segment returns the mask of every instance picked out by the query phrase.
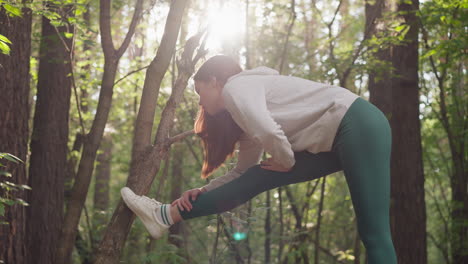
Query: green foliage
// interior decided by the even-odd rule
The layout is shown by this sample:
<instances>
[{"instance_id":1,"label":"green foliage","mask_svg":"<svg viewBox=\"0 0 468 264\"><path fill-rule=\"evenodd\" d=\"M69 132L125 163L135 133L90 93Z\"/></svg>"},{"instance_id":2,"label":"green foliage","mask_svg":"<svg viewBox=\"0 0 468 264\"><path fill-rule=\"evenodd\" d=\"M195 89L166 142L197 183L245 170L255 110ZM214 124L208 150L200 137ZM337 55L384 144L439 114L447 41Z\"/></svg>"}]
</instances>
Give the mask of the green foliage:
<instances>
[{"instance_id":1,"label":"green foliage","mask_svg":"<svg viewBox=\"0 0 468 264\"><path fill-rule=\"evenodd\" d=\"M22 6L21 2L17 1L10 1L0 0L0 8L6 9L5 10L6 14L11 17L20 17L22 16L22 12L21 10Z\"/></svg>"},{"instance_id":2,"label":"green foliage","mask_svg":"<svg viewBox=\"0 0 468 264\"><path fill-rule=\"evenodd\" d=\"M0 10L4 9L7 15L11 17L20 17L22 16L21 7L19 3L8 1L0 0ZM0 35L0 51L2 54L9 55L11 50L9 44L11 45L12 43L7 37L1 34Z\"/></svg>"},{"instance_id":3,"label":"green foliage","mask_svg":"<svg viewBox=\"0 0 468 264\"><path fill-rule=\"evenodd\" d=\"M144 257L142 259L140 263L150 264L165 263L177 264L186 263L186 259L180 256L180 249L175 246L172 244L165 244L157 251L153 251Z\"/></svg>"},{"instance_id":4,"label":"green foliage","mask_svg":"<svg viewBox=\"0 0 468 264\"><path fill-rule=\"evenodd\" d=\"M12 44L12 42L6 37L0 34L0 52L4 54L9 55L10 53L10 46L9 48L8 44Z\"/></svg>"},{"instance_id":5,"label":"green foliage","mask_svg":"<svg viewBox=\"0 0 468 264\"><path fill-rule=\"evenodd\" d=\"M5 180L12 177L11 173L3 170L2 167L6 167L3 160L6 160L17 164L24 161L13 155L8 153L4 153L0 152L0 179L3 179L0 182L0 189L1 189L0 193L3 193L3 197L0 197L0 217L3 217L5 213L5 207L10 206L17 204L25 206L29 205L23 200L19 198L12 197L11 193L18 190L31 190L30 186L16 184L12 182ZM8 224L7 222L1 221L0 224Z\"/></svg>"},{"instance_id":6,"label":"green foliage","mask_svg":"<svg viewBox=\"0 0 468 264\"><path fill-rule=\"evenodd\" d=\"M292 203L283 191L274 190L270 192L270 206L266 206L266 197L264 193L252 199L250 210L244 206L220 217L227 224L217 233L219 220L215 215L183 223L187 232L176 237L186 243L185 253L163 239L155 242L149 239L141 222L137 220L133 226L120 261L127 263L186 263L184 256L189 253L194 263L206 263L215 253L217 262L232 263L234 259L230 246L236 245L245 259L250 251L252 263L263 263L265 238L271 239L272 260L278 256L280 243L284 245L282 256L292 263L305 252L313 256L320 195L318 189L307 198L316 181L290 186L296 205L304 210L301 229L296 229L294 216L291 212ZM429 263L444 263L444 247L450 247L447 223L450 217L450 176L453 172L449 141L438 116L440 112L436 74L447 70L446 90L450 119L456 128L456 113L461 101L467 102L466 93L458 93L466 74L466 66L460 70L457 66L466 58L466 37L468 0L432 0L422 2L418 15L427 34L428 45L421 39L421 116L429 242ZM385 25L380 33L363 41L365 15L362 1L343 1L332 26L331 22L339 1L296 1L296 19L289 41L283 74L289 74L317 81L338 84L338 79L349 67L350 73L345 83L346 88L367 97L367 79L370 71L378 72L384 77L390 69L391 62L378 59L376 54L384 49L403 43L410 26L396 18L400 13L388 13L382 19ZM116 80L125 77L115 85L111 110L106 130L112 137L113 147L110 186L109 209L89 214L91 221L101 217L109 219L113 209L120 201L119 189L126 183L129 171L134 127L146 72L142 70L126 75L149 64L156 53L170 0L153 9L148 7L129 48L120 61ZM89 131L96 111L103 71L103 57L99 35L99 1L52 1L57 6L72 5L72 10L67 16L36 1L28 4L36 18L42 15L50 19L55 26L73 26L73 30L63 34L65 38L74 38L74 72L78 98L73 93L70 111L70 149L77 133L81 132L77 101L82 112L85 132ZM251 0L248 22L250 36L249 49L245 48L241 37L232 45L243 64L247 53L250 57L250 67L264 65L278 69L290 19L290 0ZM330 250L330 255L320 254L320 263L351 263L355 257L356 222L348 189L342 173L327 177L324 207L321 216L320 245ZM207 182L199 178L203 155L198 137L192 136L179 143L183 180L173 183L173 158L169 159L167 179L163 180L165 162L161 167L150 191L150 196L164 202L172 201L172 187L177 184L184 190L202 186ZM198 98L194 91L191 82L177 110L172 135L191 129L198 109ZM131 19L133 1L112 1L112 32L116 48L122 42ZM102 223L96 224L82 219L79 228L85 247L90 248L105 227ZM163 81L158 99L154 124L158 124L177 69L170 68ZM192 1L186 20L187 27L180 32L193 30L206 14L206 6L203 1ZM0 1L0 5L10 16L21 15L19 1ZM36 44L31 61L33 83L37 82L37 67L39 63ZM4 212L6 206L21 202L9 196L0 199L0 213ZM12 44L4 36L0 36L0 51L7 54ZM1 188L8 189L8 194L26 187L3 181ZM214 177L224 175L236 161L235 157L215 173ZM247 235L245 239L235 242L223 232L230 234L241 231ZM91 188L86 203L87 208L93 208L93 195L99 191ZM271 218L271 233L265 234L265 222L268 211ZM33 40L40 37L40 22L33 25ZM294 248L293 244L304 234L306 241ZM69 153L69 158L80 158L81 150ZM175 49L179 55L183 43L182 39ZM6 179L12 177L7 171L0 171ZM466 137L466 131L457 133L459 138ZM89 22L83 18L89 7ZM430 58L435 62L436 69L431 68ZM221 49L211 53L227 52ZM12 156L1 156L6 160Z\"/></svg>"},{"instance_id":7,"label":"green foliage","mask_svg":"<svg viewBox=\"0 0 468 264\"><path fill-rule=\"evenodd\" d=\"M450 248L457 246L457 238L452 232L453 224L460 220L452 218L452 210L458 206L452 199L451 189L453 185L456 169L453 154L461 153L466 146L466 140L468 133L465 128L468 95L466 91L466 49L468 45L466 35L466 29L468 25L467 1L452 1L433 0L422 3L419 15L421 21L422 31L420 65L421 72L420 77L422 108L422 136L424 167L426 178L426 200L428 220L428 250L429 258L435 263L451 263L450 254ZM468 160L465 154L461 162L467 164Z\"/></svg>"}]
</instances>

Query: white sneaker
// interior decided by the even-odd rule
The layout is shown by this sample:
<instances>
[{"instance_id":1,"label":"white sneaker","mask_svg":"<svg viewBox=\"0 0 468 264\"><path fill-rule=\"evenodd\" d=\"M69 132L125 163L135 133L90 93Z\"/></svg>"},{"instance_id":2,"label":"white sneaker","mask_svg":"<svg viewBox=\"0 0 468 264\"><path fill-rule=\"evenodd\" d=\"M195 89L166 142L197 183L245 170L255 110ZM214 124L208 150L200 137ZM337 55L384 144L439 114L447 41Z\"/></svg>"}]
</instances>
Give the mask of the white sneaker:
<instances>
[{"instance_id":1,"label":"white sneaker","mask_svg":"<svg viewBox=\"0 0 468 264\"><path fill-rule=\"evenodd\" d=\"M158 222L155 214L158 209L159 212L162 203L148 197L136 195L130 188L126 187L121 189L121 195L123 199L126 204L140 219L144 225L147 230L153 238L157 239L163 236L168 230L170 226Z\"/></svg>"}]
</instances>

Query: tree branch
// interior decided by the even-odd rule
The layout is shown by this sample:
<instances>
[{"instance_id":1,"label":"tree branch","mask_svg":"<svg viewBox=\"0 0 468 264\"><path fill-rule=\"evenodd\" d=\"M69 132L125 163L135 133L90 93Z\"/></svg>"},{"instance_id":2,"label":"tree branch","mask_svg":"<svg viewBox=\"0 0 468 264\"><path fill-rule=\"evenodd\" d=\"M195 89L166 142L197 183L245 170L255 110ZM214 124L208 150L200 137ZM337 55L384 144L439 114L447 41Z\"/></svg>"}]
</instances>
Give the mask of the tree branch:
<instances>
[{"instance_id":1,"label":"tree branch","mask_svg":"<svg viewBox=\"0 0 468 264\"><path fill-rule=\"evenodd\" d=\"M110 0L100 0L100 12L99 23L101 34L101 43L103 50L105 56L108 57L112 56L114 54L115 50L112 38L111 29L111 14L110 16L111 5Z\"/></svg>"},{"instance_id":2,"label":"tree branch","mask_svg":"<svg viewBox=\"0 0 468 264\"><path fill-rule=\"evenodd\" d=\"M138 69L131 71L119 79L115 82L114 81L114 86L121 81L131 75L135 73L148 68L150 66L148 65L143 67L142 67Z\"/></svg>"},{"instance_id":3,"label":"tree branch","mask_svg":"<svg viewBox=\"0 0 468 264\"><path fill-rule=\"evenodd\" d=\"M188 0L173 0L171 3L163 35L156 55L150 64L146 73L146 77L136 122L134 140L133 157L135 153L142 152L146 147L151 145L151 138L157 101L162 80L167 70L175 48L180 28L182 18L187 1Z\"/></svg>"},{"instance_id":4,"label":"tree branch","mask_svg":"<svg viewBox=\"0 0 468 264\"><path fill-rule=\"evenodd\" d=\"M189 136L194 134L194 132L193 130L189 130L181 133L166 140L164 143L167 148L174 143L180 141Z\"/></svg>"},{"instance_id":5,"label":"tree branch","mask_svg":"<svg viewBox=\"0 0 468 264\"><path fill-rule=\"evenodd\" d=\"M116 53L117 58L120 58L126 50L134 34L136 26L137 26L142 14L142 12L143 0L137 0L136 4L135 5L135 10L127 33L124 40L119 48Z\"/></svg>"},{"instance_id":6,"label":"tree branch","mask_svg":"<svg viewBox=\"0 0 468 264\"><path fill-rule=\"evenodd\" d=\"M194 58L193 54L200 41L201 38L206 32L200 32L188 40L183 53L178 63L179 74L177 78L170 97L167 102L162 113L162 117L154 140L155 146L162 144L166 141L169 136L170 131L173 125L173 121L177 104L181 99L188 80L191 76L193 74L195 65L200 57L207 52L205 49L199 49L196 56Z\"/></svg>"}]
</instances>

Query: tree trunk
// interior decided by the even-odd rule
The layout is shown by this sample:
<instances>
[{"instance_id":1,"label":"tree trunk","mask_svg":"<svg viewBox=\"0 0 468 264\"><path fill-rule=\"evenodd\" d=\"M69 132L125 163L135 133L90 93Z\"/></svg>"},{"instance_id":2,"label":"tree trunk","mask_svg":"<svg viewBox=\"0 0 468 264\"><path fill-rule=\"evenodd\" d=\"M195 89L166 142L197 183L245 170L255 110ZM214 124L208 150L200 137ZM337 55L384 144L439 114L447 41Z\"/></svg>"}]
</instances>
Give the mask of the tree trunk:
<instances>
[{"instance_id":1,"label":"tree trunk","mask_svg":"<svg viewBox=\"0 0 468 264\"><path fill-rule=\"evenodd\" d=\"M55 263L55 252L59 242L59 236L63 219L64 181L67 170L67 159L68 125L71 89L71 59L72 39L63 37L67 30L66 26L55 28L47 17L42 17L42 33L39 54L40 58L38 76L37 95L31 144L31 156L28 182L32 189L28 200L30 205L27 209L27 239L28 263L48 264ZM62 10L54 5L48 5L49 9L62 14L66 20L67 6Z\"/></svg>"},{"instance_id":2,"label":"tree trunk","mask_svg":"<svg viewBox=\"0 0 468 264\"><path fill-rule=\"evenodd\" d=\"M183 150L180 145L174 145L171 153L172 158L171 162L172 172L173 177L171 180L171 201L177 199L181 196L182 192L183 174ZM183 222L179 222L171 226L170 231L169 242L174 245L178 248L182 248L184 245L184 241L179 238L183 230Z\"/></svg>"},{"instance_id":3,"label":"tree trunk","mask_svg":"<svg viewBox=\"0 0 468 264\"><path fill-rule=\"evenodd\" d=\"M266 205L267 209L266 214L264 226L265 237L264 246L265 255L265 259L264 263L268 263L267 264L271 262L271 206L270 191L269 189L266 193Z\"/></svg>"},{"instance_id":4,"label":"tree trunk","mask_svg":"<svg viewBox=\"0 0 468 264\"><path fill-rule=\"evenodd\" d=\"M391 63L391 57L390 48L379 48L374 56L378 59L379 64L375 65L374 70L369 73L369 82L368 87L370 94L369 100L375 105L390 119L392 108L392 95L391 82L385 77L390 75L390 64L386 68L384 63ZM377 36L382 33L382 31L386 29L386 21L383 20L383 14L390 11L389 0L376 0L373 5L366 1L365 10L366 20L365 29L368 33L368 37Z\"/></svg>"},{"instance_id":5,"label":"tree trunk","mask_svg":"<svg viewBox=\"0 0 468 264\"><path fill-rule=\"evenodd\" d=\"M389 61L395 70L391 74L371 73L369 77L369 90L371 94L371 102L381 109L389 119L392 129L391 191L391 222L393 239L399 263L427 263L426 244L426 217L424 195L424 178L422 162L421 136L419 116L418 55L418 35L419 29L416 14L419 4L417 0L412 0L412 4L397 3L397 11L407 12L399 16L410 28L404 38L405 42L400 45L393 46L388 50L382 50L377 55L379 59ZM373 34L377 34L376 26L369 23L372 15L378 18L382 17L383 12L390 10L388 1L377 1L375 6L366 5L366 26L373 27ZM377 20L376 23L384 23Z\"/></svg>"},{"instance_id":6,"label":"tree trunk","mask_svg":"<svg viewBox=\"0 0 468 264\"><path fill-rule=\"evenodd\" d=\"M399 263L427 263L426 240L426 216L424 194L424 173L423 173L419 103L418 54L418 34L419 30L417 14L419 7L419 0L412 0L410 4L400 2L397 6L397 11L405 13L400 16L410 28L404 39L404 44L393 47L392 62L395 72L391 81L392 91L392 111L391 120L393 140L391 169L392 173L391 193L392 203L391 211L392 219L392 232Z\"/></svg>"},{"instance_id":7,"label":"tree trunk","mask_svg":"<svg viewBox=\"0 0 468 264\"><path fill-rule=\"evenodd\" d=\"M95 179L94 201L93 228L95 232L93 239L93 245L96 246L96 243L101 240L102 235L102 231L107 221L107 211L109 208L109 184L111 173L112 145L113 147L112 136L109 134L105 134L103 138L101 145L101 149L102 153L97 156L97 161Z\"/></svg>"},{"instance_id":8,"label":"tree trunk","mask_svg":"<svg viewBox=\"0 0 468 264\"><path fill-rule=\"evenodd\" d=\"M280 263L282 258L282 255L284 247L284 238L283 240L284 232L284 227L283 208L283 204L282 191L283 187L279 187L278 190L278 197L279 205L278 203L279 209L279 245L277 258L277 262Z\"/></svg>"},{"instance_id":9,"label":"tree trunk","mask_svg":"<svg viewBox=\"0 0 468 264\"><path fill-rule=\"evenodd\" d=\"M319 245L320 239L320 235L321 223L323 207L325 190L326 186L326 177L323 177L322 182L320 199L318 211L317 216L317 224L315 237L316 245L315 243L314 263L319 263L319 253L320 243Z\"/></svg>"},{"instance_id":10,"label":"tree trunk","mask_svg":"<svg viewBox=\"0 0 468 264\"><path fill-rule=\"evenodd\" d=\"M171 4L164 33L156 55L147 70L140 107L135 128L135 132L129 176L127 185L138 194L147 194L160 167L160 162L164 159L171 144L194 132L192 131L170 138L170 133L174 120L175 108L180 100L189 79L193 73L195 64L205 52L199 50L194 59L193 54L201 38L201 33L188 40L181 58L178 63L178 76L169 99L163 111L154 142L151 142L153 124L159 90L163 77L169 66L176 43L178 34L187 0L174 0ZM117 206L96 254L96 263L117 263L118 259L128 233L135 216L124 204L121 200Z\"/></svg>"},{"instance_id":11,"label":"tree trunk","mask_svg":"<svg viewBox=\"0 0 468 264\"><path fill-rule=\"evenodd\" d=\"M28 131L30 87L29 80L31 45L31 9L22 9L22 17L8 17L4 8L0 8L0 33L6 37L13 43L10 55L0 54L0 152L12 153L26 163L17 164L10 162L0 161L7 166L0 169L11 173L12 177L0 176L0 181L8 181L18 184L26 184L26 165L27 158L29 129ZM25 227L25 209L22 205L17 204L6 207L4 215L0 220L9 223L5 225L0 225L0 260L8 264L21 264L25 263L26 250L24 245ZM23 191L9 193L10 197L25 199ZM0 188L0 196L5 197L6 193Z\"/></svg>"},{"instance_id":12,"label":"tree trunk","mask_svg":"<svg viewBox=\"0 0 468 264\"><path fill-rule=\"evenodd\" d=\"M119 60L127 48L133 35L141 15L142 10L143 0L138 0L135 5L135 9L129 29L121 46L117 49L114 48L111 32L111 5L110 0L100 0L100 18L101 42L104 53L104 69L96 114L90 131L85 140L76 178L75 183L71 192L71 198L67 208L61 233L61 243L58 248L57 253L57 263L70 263L71 255L76 236L79 221L87 194L93 171L97 151L104 132L108 117L112 101L113 88Z\"/></svg>"}]
</instances>

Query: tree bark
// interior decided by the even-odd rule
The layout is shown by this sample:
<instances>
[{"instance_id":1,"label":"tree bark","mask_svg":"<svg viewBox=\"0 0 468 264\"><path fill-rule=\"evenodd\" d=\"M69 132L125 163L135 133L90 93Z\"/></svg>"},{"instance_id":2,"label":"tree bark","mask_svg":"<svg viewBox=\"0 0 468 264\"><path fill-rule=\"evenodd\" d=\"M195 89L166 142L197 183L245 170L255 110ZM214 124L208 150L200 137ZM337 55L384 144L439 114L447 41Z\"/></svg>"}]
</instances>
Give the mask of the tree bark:
<instances>
[{"instance_id":1,"label":"tree bark","mask_svg":"<svg viewBox=\"0 0 468 264\"><path fill-rule=\"evenodd\" d=\"M183 150L180 145L176 145L172 147L171 156L172 157L171 161L172 173L173 177L171 180L171 201L178 199L182 193L182 183L184 182L183 177ZM180 238L183 231L184 226L184 222L180 222L171 226L170 230L169 238L169 242L174 245L178 248L184 248L184 241ZM180 252L185 252L181 250Z\"/></svg>"},{"instance_id":2,"label":"tree bark","mask_svg":"<svg viewBox=\"0 0 468 264\"><path fill-rule=\"evenodd\" d=\"M71 254L76 236L77 229L82 209L83 209L94 167L94 163L99 145L103 135L105 126L107 122L112 100L114 82L119 60L127 48L134 33L142 12L143 0L137 0L134 13L129 29L121 46L117 49L114 48L111 32L111 0L100 0L100 18L101 42L104 53L104 69L96 114L90 131L85 140L76 178L75 183L71 192L71 198L66 211L63 227L61 233L61 243L58 248L57 253L57 263L70 263Z\"/></svg>"},{"instance_id":3,"label":"tree bark","mask_svg":"<svg viewBox=\"0 0 468 264\"><path fill-rule=\"evenodd\" d=\"M201 38L201 33L188 40L181 58L178 64L178 76L169 99L162 113L161 118L153 144L151 144L151 135L157 99L161 82L170 62L173 53L187 0L174 0L171 4L163 37L155 57L147 70L140 107L135 128L135 134L130 167L130 173L127 185L138 194L147 194L160 167L160 162L164 159L171 144L192 133L191 131L172 138L169 137L174 120L175 108L180 100L189 79L193 73L195 64L204 53L199 51L194 59L193 54ZM128 233L135 216L124 204L121 200L117 206L96 254L96 263L117 263L118 259Z\"/></svg>"},{"instance_id":4,"label":"tree bark","mask_svg":"<svg viewBox=\"0 0 468 264\"><path fill-rule=\"evenodd\" d=\"M59 243L59 236L63 219L64 182L67 171L67 159L68 125L71 89L71 56L73 39L64 36L68 31L66 26L55 28L47 17L42 17L42 32L39 55L40 56L37 91L37 95L31 144L31 156L28 182L31 189L28 201L30 205L27 209L27 239L28 263L48 264L55 263L55 251ZM61 14L64 20L71 7L60 7L47 3L47 8Z\"/></svg>"},{"instance_id":5,"label":"tree bark","mask_svg":"<svg viewBox=\"0 0 468 264\"><path fill-rule=\"evenodd\" d=\"M394 70L391 74L380 74L379 81L375 75L370 74L369 90L371 94L371 101L384 112L390 122L392 129L391 187L391 222L393 239L399 263L427 263L426 240L426 217L424 195L424 176L422 162L421 136L419 114L418 43L418 35L419 29L416 13L419 8L419 0L412 0L411 4L397 2L397 11L405 12L396 17L411 27L404 38L404 42L393 46L388 50L381 51L377 55L380 59L389 61ZM376 6L365 6L368 18L372 14L378 18L389 9L389 2L383 0L376 2ZM376 25L371 25L368 20L366 26L373 27L373 34L377 34Z\"/></svg>"},{"instance_id":6,"label":"tree bark","mask_svg":"<svg viewBox=\"0 0 468 264\"><path fill-rule=\"evenodd\" d=\"M422 160L421 133L419 114L419 90L418 67L419 60L418 53L418 34L419 30L417 14L419 7L419 0L412 0L410 5L402 1L397 4L397 11L404 12L400 17L410 28L404 39L404 44L393 47L392 62L395 72L391 81L392 97L392 109L391 120L393 140L391 169L392 173L391 193L392 203L391 211L392 221L392 232L399 263L427 263L426 238L426 216L424 194L424 176Z\"/></svg>"},{"instance_id":7,"label":"tree bark","mask_svg":"<svg viewBox=\"0 0 468 264\"><path fill-rule=\"evenodd\" d=\"M0 181L9 181L19 185L26 184L26 166L28 147L29 128L28 123L30 109L29 105L30 91L29 79L31 46L31 10L22 8L22 17L8 17L4 8L0 8L0 33L9 39L13 44L9 55L0 54L0 151L12 154L26 162L18 164L2 161L6 166L0 169L11 173L12 177L0 176ZM0 225L0 260L8 264L21 264L25 263L26 250L24 245L25 227L25 208L21 205L17 204L5 208L4 216L0 220L10 223L6 225ZM25 199L24 191L9 192L10 197ZM0 196L5 197L6 193L1 188Z\"/></svg>"},{"instance_id":8,"label":"tree bark","mask_svg":"<svg viewBox=\"0 0 468 264\"><path fill-rule=\"evenodd\" d=\"M101 149L102 153L97 156L97 161L95 179L94 202L93 226L94 232L93 243L96 247L96 243L101 240L103 229L107 220L107 211L109 208L109 184L111 173L112 145L113 147L112 136L109 134L105 134L103 138L101 145Z\"/></svg>"},{"instance_id":9,"label":"tree bark","mask_svg":"<svg viewBox=\"0 0 468 264\"><path fill-rule=\"evenodd\" d=\"M391 63L391 57L390 48L380 47L374 56L379 60L379 65L375 65L374 69L369 74L369 82L368 87L370 94L369 100L374 104L390 119L392 108L392 102L391 98L392 94L391 83L385 76L389 76L391 73L391 65L385 67L385 63ZM366 19L365 30L369 32L368 37L379 36L386 27L387 22L383 20L383 14L390 11L388 0L377 0L372 4L366 1L365 10Z\"/></svg>"},{"instance_id":10,"label":"tree bark","mask_svg":"<svg viewBox=\"0 0 468 264\"><path fill-rule=\"evenodd\" d=\"M270 263L271 261L271 206L270 191L269 189L266 193L266 205L267 209L266 214L264 226L265 238L264 244L265 258L265 263Z\"/></svg>"},{"instance_id":11,"label":"tree bark","mask_svg":"<svg viewBox=\"0 0 468 264\"><path fill-rule=\"evenodd\" d=\"M322 216L323 207L325 190L326 186L326 177L322 178L321 192L318 211L317 216L317 224L315 232L315 238L316 244L315 242L314 257L314 263L319 263L319 253L320 245L319 243Z\"/></svg>"}]
</instances>

